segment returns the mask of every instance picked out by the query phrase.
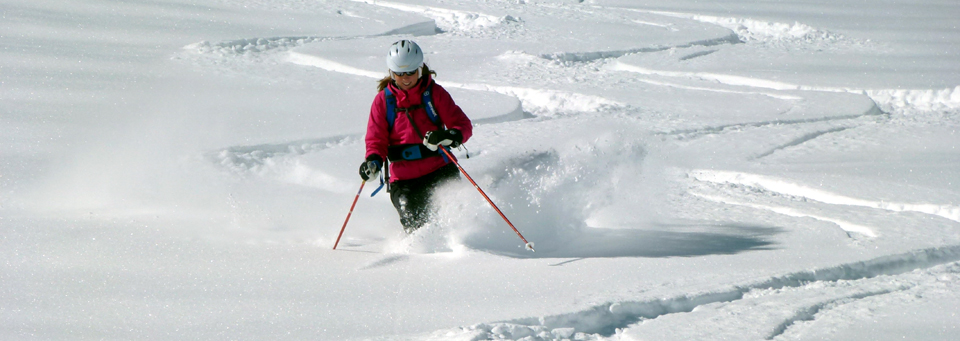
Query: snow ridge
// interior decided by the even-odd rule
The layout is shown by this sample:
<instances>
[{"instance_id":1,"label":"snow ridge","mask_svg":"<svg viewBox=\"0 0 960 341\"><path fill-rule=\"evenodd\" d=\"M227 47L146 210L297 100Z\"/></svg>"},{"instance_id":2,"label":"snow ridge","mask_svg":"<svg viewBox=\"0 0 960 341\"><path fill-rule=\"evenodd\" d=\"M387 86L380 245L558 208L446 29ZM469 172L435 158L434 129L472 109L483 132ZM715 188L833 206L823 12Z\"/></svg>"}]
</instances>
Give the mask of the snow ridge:
<instances>
[{"instance_id":1,"label":"snow ridge","mask_svg":"<svg viewBox=\"0 0 960 341\"><path fill-rule=\"evenodd\" d=\"M574 52L568 52L545 54L540 55L541 58L566 62L588 62L603 59L618 58L629 54L657 52L678 48L687 48L697 46L712 46L728 44L736 44L742 42L734 33L724 37L691 42L690 43L674 46L655 46L615 51Z\"/></svg>"},{"instance_id":2,"label":"snow ridge","mask_svg":"<svg viewBox=\"0 0 960 341\"><path fill-rule=\"evenodd\" d=\"M748 42L753 42L787 44L795 45L805 43L834 43L850 39L840 34L814 28L798 22L792 24L775 22L770 22L746 18L722 17L687 13L660 11L649 11L648 13L680 18L686 18L727 28L735 32L741 41Z\"/></svg>"},{"instance_id":3,"label":"snow ridge","mask_svg":"<svg viewBox=\"0 0 960 341\"><path fill-rule=\"evenodd\" d=\"M614 110L626 107L625 104L602 97L564 91L492 85L475 83L442 82L444 86L449 86L472 90L491 91L516 97L521 101L525 110L540 116L551 116L587 112L598 112L608 110Z\"/></svg>"},{"instance_id":4,"label":"snow ridge","mask_svg":"<svg viewBox=\"0 0 960 341\"><path fill-rule=\"evenodd\" d=\"M771 92L745 91L732 90L684 85L647 79L637 79L637 81L649 84L674 88L699 91L705 91L721 93L727 93L749 95L760 95L785 100L790 100L794 101L803 99L801 97Z\"/></svg>"},{"instance_id":5,"label":"snow ridge","mask_svg":"<svg viewBox=\"0 0 960 341\"><path fill-rule=\"evenodd\" d=\"M499 17L478 12L459 10L454 10L436 7L370 0L352 0L354 1L422 15L434 19L436 23L436 29L444 33L460 36L477 37L496 37L512 35L522 30L523 20L510 15Z\"/></svg>"},{"instance_id":6,"label":"snow ridge","mask_svg":"<svg viewBox=\"0 0 960 341\"><path fill-rule=\"evenodd\" d=\"M252 53L264 52L275 49L289 49L307 44L326 40L331 38L321 37L300 36L302 37L283 37L242 39L213 43L208 41L204 41L184 46L183 49L194 51L201 54L208 54L213 53L221 56L232 55L240 55Z\"/></svg>"},{"instance_id":7,"label":"snow ridge","mask_svg":"<svg viewBox=\"0 0 960 341\"><path fill-rule=\"evenodd\" d=\"M383 77L383 72L377 72L360 69L346 65L327 59L308 54L307 54L292 51L287 54L286 61L295 64L300 65L317 67L328 71L348 74L371 78L378 79Z\"/></svg>"},{"instance_id":8,"label":"snow ridge","mask_svg":"<svg viewBox=\"0 0 960 341\"><path fill-rule=\"evenodd\" d=\"M679 129L661 133L661 135L688 135L693 136L720 133L728 129L736 129L746 127L762 127L774 125L797 124L838 121L855 119L868 116L880 115L884 113L877 107L873 106L866 112L861 114L834 116L806 119L799 119L764 121L760 121L747 123L739 123L708 127L689 129Z\"/></svg>"},{"instance_id":9,"label":"snow ridge","mask_svg":"<svg viewBox=\"0 0 960 341\"><path fill-rule=\"evenodd\" d=\"M649 69L620 62L616 62L609 67L613 70L632 72L647 75L652 75L679 78L695 79L729 85L779 90L790 90L832 92L845 92L865 95L871 98L877 105L885 110L923 111L955 110L960 108L960 86L943 89L856 89L840 87L809 86L742 76L702 72L667 71Z\"/></svg>"},{"instance_id":10,"label":"snow ridge","mask_svg":"<svg viewBox=\"0 0 960 341\"><path fill-rule=\"evenodd\" d=\"M431 35L436 33L437 27L433 21L427 21L405 26L382 33L373 35L332 37L314 36L280 37L255 38L231 40L215 43L203 41L184 46L183 49L201 54L214 54L218 56L240 56L272 51L285 51L312 43L333 40L347 40L406 34L413 35Z\"/></svg>"},{"instance_id":11,"label":"snow ridge","mask_svg":"<svg viewBox=\"0 0 960 341\"><path fill-rule=\"evenodd\" d=\"M489 91L516 97L521 101L524 110L542 116L553 116L584 112L598 112L604 110L613 110L627 106L624 104L601 97L563 91L493 85L478 83L465 83L445 81L437 82L446 87L470 90ZM383 77L383 73L355 68L312 55L294 52L290 52L287 61L295 64L318 67L333 72L338 72L376 79Z\"/></svg>"},{"instance_id":12,"label":"snow ridge","mask_svg":"<svg viewBox=\"0 0 960 341\"><path fill-rule=\"evenodd\" d=\"M863 90L862 92L870 97L876 102L882 106L899 109L908 110L930 111L953 110L960 109L960 86L952 88L940 89L912 89Z\"/></svg>"},{"instance_id":13,"label":"snow ridge","mask_svg":"<svg viewBox=\"0 0 960 341\"><path fill-rule=\"evenodd\" d=\"M871 238L878 237L872 228L842 220L808 213L792 208L780 206L774 206L751 203L743 202L717 196L709 195L701 193L691 193L695 196L714 202L730 205L740 206L769 211L788 216L803 218L811 218L822 221L833 223L848 233L847 235L852 238L853 236L849 234L851 232L860 234Z\"/></svg>"},{"instance_id":14,"label":"snow ridge","mask_svg":"<svg viewBox=\"0 0 960 341\"><path fill-rule=\"evenodd\" d=\"M960 223L960 207L946 204L911 203L889 202L868 200L850 197L793 183L783 180L760 175L736 172L708 170L694 170L689 173L690 177L699 181L723 184L732 184L758 188L782 194L804 198L829 204L839 205L858 206L886 210L896 212L918 212L942 217Z\"/></svg>"},{"instance_id":15,"label":"snow ridge","mask_svg":"<svg viewBox=\"0 0 960 341\"><path fill-rule=\"evenodd\" d=\"M243 175L251 175L262 178L271 179L282 182L323 189L338 193L350 193L356 190L339 178L322 170L304 164L297 158L306 154L320 152L327 149L341 147L362 141L363 134L351 134L319 139L293 141L286 143L245 146L235 146L207 153L206 158L231 173Z\"/></svg>"}]
</instances>

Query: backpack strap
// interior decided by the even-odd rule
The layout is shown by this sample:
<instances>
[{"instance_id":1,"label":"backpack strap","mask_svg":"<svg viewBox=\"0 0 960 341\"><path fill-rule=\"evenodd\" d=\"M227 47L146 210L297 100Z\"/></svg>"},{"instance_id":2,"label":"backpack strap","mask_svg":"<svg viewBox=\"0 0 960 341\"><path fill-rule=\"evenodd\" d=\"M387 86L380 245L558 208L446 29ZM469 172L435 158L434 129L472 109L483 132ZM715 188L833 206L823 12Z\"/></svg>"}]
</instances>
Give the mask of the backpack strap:
<instances>
[{"instance_id":1,"label":"backpack strap","mask_svg":"<svg viewBox=\"0 0 960 341\"><path fill-rule=\"evenodd\" d=\"M433 123L440 129L444 129L444 126L432 102L431 89L427 89L423 94L422 103L424 103L426 107L425 111L427 112L428 116ZM440 154L446 164L452 161L448 158L446 153ZM431 86L432 89L432 83Z\"/></svg>"},{"instance_id":2,"label":"backpack strap","mask_svg":"<svg viewBox=\"0 0 960 341\"><path fill-rule=\"evenodd\" d=\"M438 128L443 129L443 126L439 116L436 111L432 101L431 90L429 89L423 93L422 102L426 107L426 111L430 119Z\"/></svg>"},{"instance_id":3,"label":"backpack strap","mask_svg":"<svg viewBox=\"0 0 960 341\"><path fill-rule=\"evenodd\" d=\"M388 132L392 130L394 122L396 118L396 100L391 91L388 85L384 90L385 91L386 113L386 119L388 123Z\"/></svg>"}]
</instances>

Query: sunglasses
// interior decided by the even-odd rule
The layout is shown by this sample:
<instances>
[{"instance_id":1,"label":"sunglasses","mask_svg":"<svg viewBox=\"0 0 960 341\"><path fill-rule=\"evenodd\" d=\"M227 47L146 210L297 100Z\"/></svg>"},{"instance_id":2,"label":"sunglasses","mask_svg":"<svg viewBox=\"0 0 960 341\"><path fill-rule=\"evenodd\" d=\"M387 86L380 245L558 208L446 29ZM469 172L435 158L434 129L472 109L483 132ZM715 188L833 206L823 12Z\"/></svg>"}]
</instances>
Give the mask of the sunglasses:
<instances>
[{"instance_id":1,"label":"sunglasses","mask_svg":"<svg viewBox=\"0 0 960 341\"><path fill-rule=\"evenodd\" d=\"M418 70L412 70L414 71L404 72L396 72L392 71L395 76L407 76L416 75L418 72Z\"/></svg>"}]
</instances>

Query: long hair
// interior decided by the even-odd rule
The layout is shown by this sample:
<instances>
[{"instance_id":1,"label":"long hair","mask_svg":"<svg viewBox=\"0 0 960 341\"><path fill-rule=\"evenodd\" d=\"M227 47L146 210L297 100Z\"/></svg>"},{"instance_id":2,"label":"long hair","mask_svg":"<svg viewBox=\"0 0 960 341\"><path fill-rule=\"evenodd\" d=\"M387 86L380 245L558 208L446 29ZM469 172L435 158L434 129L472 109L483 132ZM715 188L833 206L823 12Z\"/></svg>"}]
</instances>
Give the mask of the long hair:
<instances>
[{"instance_id":1,"label":"long hair","mask_svg":"<svg viewBox=\"0 0 960 341\"><path fill-rule=\"evenodd\" d=\"M394 83L393 77L392 76L392 72L388 71L388 75L380 80L378 82L378 92L383 91L389 84ZM426 75L430 75L434 77L436 76L436 72L432 70L424 63L421 69L421 79L423 79Z\"/></svg>"}]
</instances>

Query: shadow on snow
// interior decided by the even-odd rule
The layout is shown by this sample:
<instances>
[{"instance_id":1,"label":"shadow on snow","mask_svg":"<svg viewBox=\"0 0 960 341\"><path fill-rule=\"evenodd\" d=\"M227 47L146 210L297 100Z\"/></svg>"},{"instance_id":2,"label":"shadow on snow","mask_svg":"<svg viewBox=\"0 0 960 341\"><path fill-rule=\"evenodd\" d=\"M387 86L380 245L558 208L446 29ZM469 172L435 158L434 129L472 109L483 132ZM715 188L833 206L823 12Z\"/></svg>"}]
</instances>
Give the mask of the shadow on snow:
<instances>
[{"instance_id":1,"label":"shadow on snow","mask_svg":"<svg viewBox=\"0 0 960 341\"><path fill-rule=\"evenodd\" d=\"M467 246L478 250L515 258L566 258L661 257L691 257L711 255L734 254L750 251L774 249L774 243L768 239L772 235L782 233L782 229L774 227L745 226L734 224L664 224L654 226L649 229L617 229L585 227L571 232L561 233L551 237L541 236L537 239L529 238L536 242L536 253L524 250L518 239L516 247L505 245L503 236L498 239L496 244L483 241L466 241ZM554 265L564 265L569 261Z\"/></svg>"}]
</instances>

